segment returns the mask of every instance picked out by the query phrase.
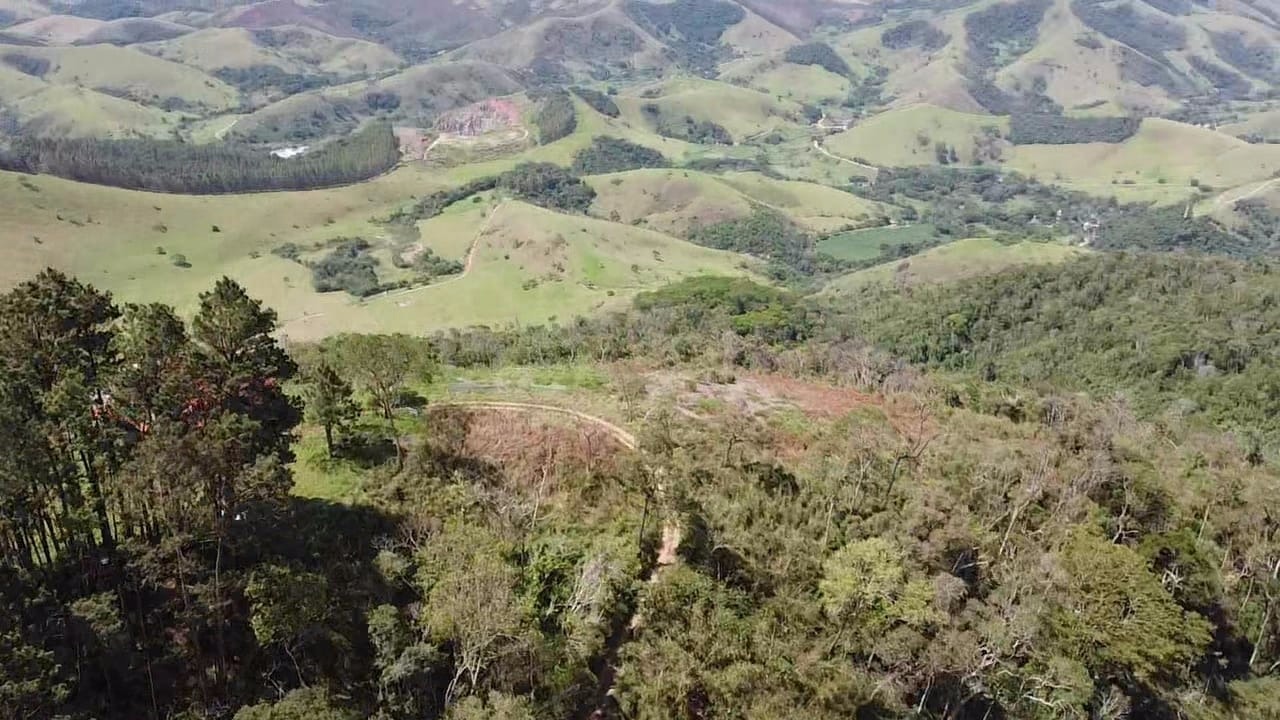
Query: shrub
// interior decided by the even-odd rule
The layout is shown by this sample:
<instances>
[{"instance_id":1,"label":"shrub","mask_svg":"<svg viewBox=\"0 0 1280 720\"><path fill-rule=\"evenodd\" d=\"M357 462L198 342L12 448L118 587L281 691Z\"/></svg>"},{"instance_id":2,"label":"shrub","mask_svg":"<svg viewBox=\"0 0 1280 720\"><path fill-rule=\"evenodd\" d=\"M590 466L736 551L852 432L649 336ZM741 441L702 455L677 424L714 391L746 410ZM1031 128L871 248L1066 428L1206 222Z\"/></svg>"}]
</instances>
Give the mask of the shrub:
<instances>
[{"instance_id":1,"label":"shrub","mask_svg":"<svg viewBox=\"0 0 1280 720\"><path fill-rule=\"evenodd\" d=\"M540 102L533 122L538 131L538 141L542 144L550 143L568 136L573 133L577 125L575 109L572 101L568 93L562 90L558 90L547 94Z\"/></svg>"},{"instance_id":2,"label":"shrub","mask_svg":"<svg viewBox=\"0 0 1280 720\"><path fill-rule=\"evenodd\" d=\"M810 42L788 48L784 57L787 62L800 65L815 65L835 74L848 77L851 71L845 60L838 55L828 44L820 42Z\"/></svg>"},{"instance_id":3,"label":"shrub","mask_svg":"<svg viewBox=\"0 0 1280 720\"><path fill-rule=\"evenodd\" d=\"M620 110L612 98L605 94L590 88L576 86L571 88L572 92L580 98L596 111L609 117L618 117L620 114Z\"/></svg>"},{"instance_id":4,"label":"shrub","mask_svg":"<svg viewBox=\"0 0 1280 720\"><path fill-rule=\"evenodd\" d=\"M669 165L667 159L657 151L623 139L602 136L594 138L592 145L578 152L573 161L573 171L583 175L610 173L642 168L664 167Z\"/></svg>"},{"instance_id":5,"label":"shrub","mask_svg":"<svg viewBox=\"0 0 1280 720\"><path fill-rule=\"evenodd\" d=\"M312 276L313 286L317 292L345 291L359 297L371 295L380 290L378 277L376 272L377 260L367 253L369 246L368 242L359 238L343 241L321 260L312 265Z\"/></svg>"},{"instance_id":6,"label":"shrub","mask_svg":"<svg viewBox=\"0 0 1280 720\"><path fill-rule=\"evenodd\" d=\"M978 66L987 67L1006 63L1030 50L1038 37L1039 25L1050 4L1050 0L1015 0L1011 2L1000 3L970 14L965 18L965 26L969 41L971 58Z\"/></svg>"},{"instance_id":7,"label":"shrub","mask_svg":"<svg viewBox=\"0 0 1280 720\"><path fill-rule=\"evenodd\" d=\"M565 169L550 163L524 163L498 177L497 186L524 200L548 208L574 212L585 212L595 197L595 191Z\"/></svg>"},{"instance_id":8,"label":"shrub","mask_svg":"<svg viewBox=\"0 0 1280 720\"><path fill-rule=\"evenodd\" d=\"M884 31L881 36L881 44L885 47L891 49L904 49L912 47L918 47L928 52L936 51L946 46L950 40L949 36L929 22L924 20L911 20Z\"/></svg>"},{"instance_id":9,"label":"shrub","mask_svg":"<svg viewBox=\"0 0 1280 720\"><path fill-rule=\"evenodd\" d=\"M1070 144L1095 142L1110 143L1119 143L1134 135L1140 126L1140 117L1069 117L1045 113L1017 113L1011 116L1010 141L1016 144Z\"/></svg>"}]
</instances>

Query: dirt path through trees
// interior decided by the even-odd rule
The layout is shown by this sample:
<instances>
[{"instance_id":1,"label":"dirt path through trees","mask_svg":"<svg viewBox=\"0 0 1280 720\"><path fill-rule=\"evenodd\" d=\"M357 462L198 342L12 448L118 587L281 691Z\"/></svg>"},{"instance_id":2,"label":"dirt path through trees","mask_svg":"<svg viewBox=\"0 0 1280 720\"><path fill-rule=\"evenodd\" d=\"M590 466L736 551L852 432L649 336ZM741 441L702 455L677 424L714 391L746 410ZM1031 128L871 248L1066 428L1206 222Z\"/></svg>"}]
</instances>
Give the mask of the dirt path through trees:
<instances>
[{"instance_id":1,"label":"dirt path through trees","mask_svg":"<svg viewBox=\"0 0 1280 720\"><path fill-rule=\"evenodd\" d=\"M596 696L576 715L583 720L600 720L609 716L608 710L616 682L617 657L622 647L641 623L640 602L630 616L615 620L600 660ZM594 425L604 430L627 450L637 450L638 444L635 435L619 425L602 417L569 408L552 405L511 401L455 400L435 403L433 407L453 407L524 412L536 412L556 414ZM678 563L677 551L682 539L680 524L669 517L661 529L661 540L655 563L647 579L649 585L657 583L665 569ZM657 492L660 498L664 490L659 482Z\"/></svg>"}]
</instances>

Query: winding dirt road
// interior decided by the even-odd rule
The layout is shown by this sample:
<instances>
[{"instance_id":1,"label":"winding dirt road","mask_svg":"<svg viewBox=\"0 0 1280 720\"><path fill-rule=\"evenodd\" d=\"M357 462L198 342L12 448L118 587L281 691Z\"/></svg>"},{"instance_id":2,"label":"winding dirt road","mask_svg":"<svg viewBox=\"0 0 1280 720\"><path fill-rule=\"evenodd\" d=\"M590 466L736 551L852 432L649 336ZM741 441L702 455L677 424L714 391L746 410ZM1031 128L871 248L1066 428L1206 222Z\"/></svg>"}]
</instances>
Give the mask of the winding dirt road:
<instances>
[{"instance_id":1,"label":"winding dirt road","mask_svg":"<svg viewBox=\"0 0 1280 720\"><path fill-rule=\"evenodd\" d=\"M1221 194L1217 199L1215 204L1216 206L1233 205L1238 202L1249 199L1265 191L1280 181L1280 178L1274 178L1267 181L1250 191L1244 194L1228 200L1227 197L1229 191Z\"/></svg>"},{"instance_id":2,"label":"winding dirt road","mask_svg":"<svg viewBox=\"0 0 1280 720\"><path fill-rule=\"evenodd\" d=\"M463 271L459 274L437 283L432 283L402 290L390 291L369 298L366 302L391 298L395 298L441 287L465 279L470 273L473 267L475 255L481 238L488 232L497 213L507 202L503 201L494 207L489 213L484 222L474 235L465 258Z\"/></svg>"}]
</instances>

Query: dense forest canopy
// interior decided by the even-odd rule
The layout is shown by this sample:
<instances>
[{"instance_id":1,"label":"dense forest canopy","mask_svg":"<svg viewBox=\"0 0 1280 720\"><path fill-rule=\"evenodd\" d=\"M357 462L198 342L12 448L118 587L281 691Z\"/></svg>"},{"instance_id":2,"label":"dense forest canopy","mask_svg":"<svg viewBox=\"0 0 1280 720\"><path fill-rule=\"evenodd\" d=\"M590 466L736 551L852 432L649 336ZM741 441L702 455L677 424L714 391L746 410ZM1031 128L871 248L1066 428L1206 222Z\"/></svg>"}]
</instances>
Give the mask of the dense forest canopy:
<instances>
[{"instance_id":1,"label":"dense forest canopy","mask_svg":"<svg viewBox=\"0 0 1280 720\"><path fill-rule=\"evenodd\" d=\"M1138 408L1153 416L1166 411L1204 418L1274 446L1280 442L1280 428L1272 411L1280 381L1273 358L1278 336L1273 308L1280 286L1274 263L1240 265L1230 261L1147 255L1103 254L1056 267L1030 268L901 297L873 290L857 304L857 313L870 333L902 358L943 368L958 369L1017 384L1086 390L1100 398L1124 392Z\"/></svg>"},{"instance_id":2,"label":"dense forest canopy","mask_svg":"<svg viewBox=\"0 0 1280 720\"><path fill-rule=\"evenodd\" d=\"M263 148L226 143L196 144L156 140L59 139L24 136L12 140L8 148L0 149L0 168L31 173L43 173L85 182L135 189L177 193L208 194L314 189L367 180L394 167L400 158L399 146L388 125L373 122L353 135L324 144L292 158L279 158Z\"/></svg>"}]
</instances>

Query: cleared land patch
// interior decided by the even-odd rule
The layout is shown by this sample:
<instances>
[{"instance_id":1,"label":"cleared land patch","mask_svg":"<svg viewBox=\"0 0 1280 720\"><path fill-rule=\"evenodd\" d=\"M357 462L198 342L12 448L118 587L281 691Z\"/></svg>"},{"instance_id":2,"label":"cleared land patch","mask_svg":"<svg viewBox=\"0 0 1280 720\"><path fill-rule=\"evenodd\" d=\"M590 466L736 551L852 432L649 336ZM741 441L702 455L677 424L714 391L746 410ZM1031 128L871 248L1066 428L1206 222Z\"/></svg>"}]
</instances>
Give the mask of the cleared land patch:
<instances>
[{"instance_id":1,"label":"cleared land patch","mask_svg":"<svg viewBox=\"0 0 1280 720\"><path fill-rule=\"evenodd\" d=\"M927 223L907 226L889 226L850 231L828 237L820 241L817 246L818 251L839 259L853 261L871 260L881 256L885 247L890 249L909 244L931 241L935 235L935 229Z\"/></svg>"}]
</instances>

